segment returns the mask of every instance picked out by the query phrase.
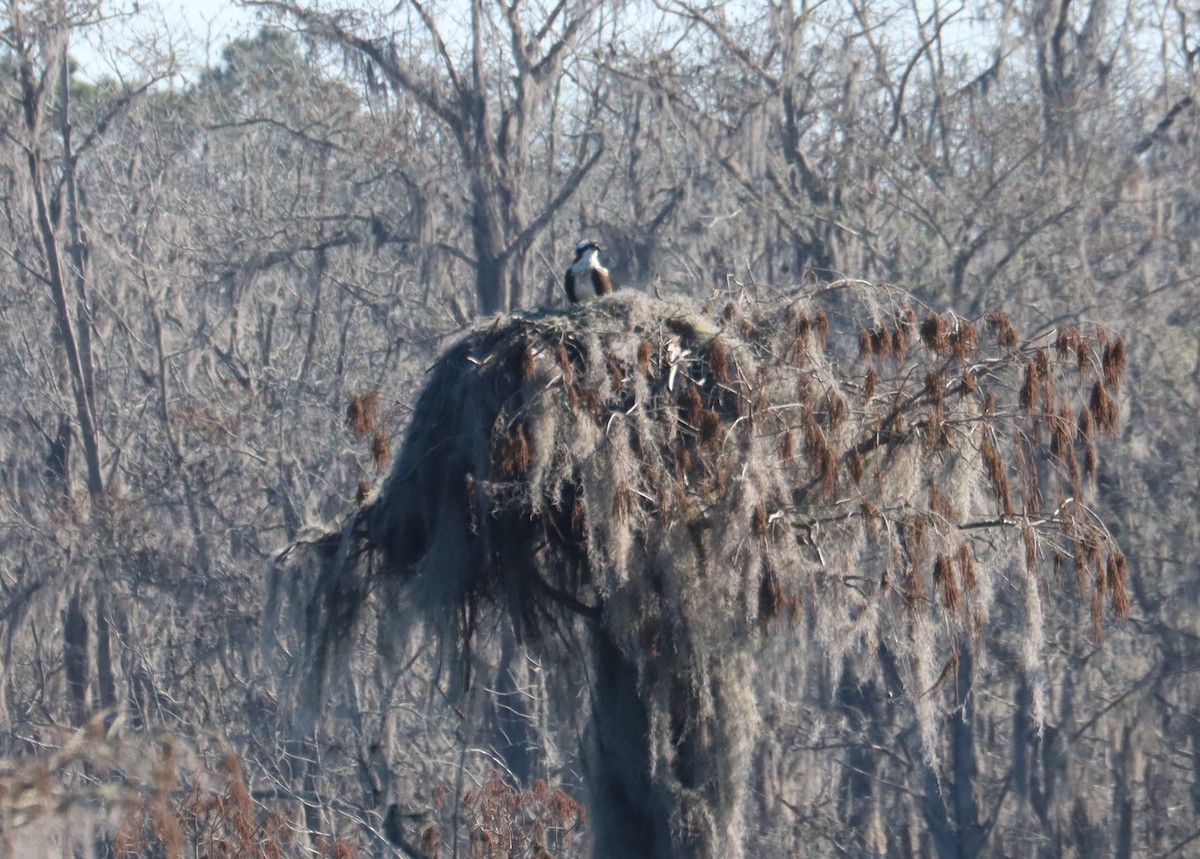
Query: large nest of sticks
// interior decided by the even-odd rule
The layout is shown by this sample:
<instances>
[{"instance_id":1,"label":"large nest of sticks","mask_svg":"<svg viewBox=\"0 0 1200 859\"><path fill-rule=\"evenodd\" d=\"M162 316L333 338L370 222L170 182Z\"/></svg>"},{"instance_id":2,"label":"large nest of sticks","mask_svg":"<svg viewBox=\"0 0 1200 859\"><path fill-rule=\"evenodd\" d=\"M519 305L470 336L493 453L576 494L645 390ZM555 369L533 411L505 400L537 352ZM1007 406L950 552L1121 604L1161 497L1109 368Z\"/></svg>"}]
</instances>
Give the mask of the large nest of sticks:
<instances>
[{"instance_id":1,"label":"large nest of sticks","mask_svg":"<svg viewBox=\"0 0 1200 859\"><path fill-rule=\"evenodd\" d=\"M796 624L835 662L849 649L885 640L903 671L932 753L934 710L926 698L956 641L981 636L997 591L1012 587L1027 619L1025 663L1036 667L1042 636L1041 571L1074 567L1082 597L1099 620L1105 601L1126 612L1124 559L1081 500L1097 468L1096 441L1116 428L1115 392L1125 368L1123 343L1104 332L1069 329L1022 341L1002 313L974 321L926 310L906 294L857 282L844 282L770 303L724 300L707 307L625 293L562 313L508 317L473 330L440 357L429 375L389 479L343 530L314 546L322 571L304 603L308 660L319 676L375 583L385 583L384 607L416 607L461 654L479 624L500 612L526 641L545 644L580 631L603 637L605 652L629 666L645 714L650 769L673 798L666 807L676 831L718 833L736 823L737 777L754 721L751 682L755 644L781 624Z\"/></svg>"}]
</instances>

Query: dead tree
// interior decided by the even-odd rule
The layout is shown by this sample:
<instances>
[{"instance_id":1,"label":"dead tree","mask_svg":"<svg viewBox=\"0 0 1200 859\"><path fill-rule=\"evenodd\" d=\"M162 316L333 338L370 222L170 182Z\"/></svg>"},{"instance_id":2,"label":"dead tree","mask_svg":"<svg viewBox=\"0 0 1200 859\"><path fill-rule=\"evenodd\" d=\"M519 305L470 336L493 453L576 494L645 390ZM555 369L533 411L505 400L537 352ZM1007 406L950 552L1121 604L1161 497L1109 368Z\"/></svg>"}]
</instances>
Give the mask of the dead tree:
<instances>
[{"instance_id":1,"label":"dead tree","mask_svg":"<svg viewBox=\"0 0 1200 859\"><path fill-rule=\"evenodd\" d=\"M742 856L742 809L757 716L753 679L763 641L790 625L832 661L886 644L917 717L926 758L939 757L935 694L959 664L958 653L988 635L989 607L1007 589L1024 608L1026 666L1035 697L1044 695L1040 661L1044 593L1076 590L1100 623L1106 602L1118 617L1128 612L1125 558L1083 501L1097 468L1097 444L1118 425L1114 397L1124 372L1124 342L1103 330L1067 329L1022 340L1003 313L976 320L928 310L898 290L845 281L767 305L733 300L704 309L626 293L564 313L508 317L473 330L441 357L431 373L387 482L338 532L285 551L272 572L270 614L291 606L313 701L324 679L345 663L348 634L368 604L378 607L385 626L417 610L452 648L465 683L474 631L501 621L568 671L572 652L584 652L592 707L584 759L596 856ZM1073 588L1051 575L1073 569Z\"/></svg>"},{"instance_id":2,"label":"dead tree","mask_svg":"<svg viewBox=\"0 0 1200 859\"><path fill-rule=\"evenodd\" d=\"M531 199L532 164L542 165L547 155L536 153L536 141L554 109L557 81L566 76L575 43L584 40L600 7L583 8L575 15L562 3L542 14L520 4L497 7L502 15L478 0L469 5L468 47L461 52L448 45L444 23L417 1L399 4L392 10L412 15L400 38L368 39L343 23L347 16L337 12L327 14L286 0L254 0L254 4L298 22L309 34L358 57L365 78L374 81L376 73L426 121L444 130L447 147L458 153L467 185L470 248L444 248L473 269L478 309L485 315L521 306L532 244L565 206L603 154L603 137L597 133L588 134L589 143L578 151L566 175L541 203ZM405 44L414 32L431 56L406 56ZM498 31L504 33L499 62L493 61L491 40ZM595 104L603 100L598 84L583 96Z\"/></svg>"}]
</instances>

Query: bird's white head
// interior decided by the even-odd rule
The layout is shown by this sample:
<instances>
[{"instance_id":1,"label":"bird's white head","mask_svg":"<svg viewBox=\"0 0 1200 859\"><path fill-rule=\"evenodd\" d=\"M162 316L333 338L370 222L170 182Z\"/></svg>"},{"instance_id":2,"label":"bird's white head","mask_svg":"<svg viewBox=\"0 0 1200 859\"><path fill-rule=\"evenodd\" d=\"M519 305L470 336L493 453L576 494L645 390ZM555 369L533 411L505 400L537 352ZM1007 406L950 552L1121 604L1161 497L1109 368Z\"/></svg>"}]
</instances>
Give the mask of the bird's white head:
<instances>
[{"instance_id":1,"label":"bird's white head","mask_svg":"<svg viewBox=\"0 0 1200 859\"><path fill-rule=\"evenodd\" d=\"M585 265L591 262L602 248L593 240L587 239L577 243L575 250L575 263L581 262Z\"/></svg>"}]
</instances>

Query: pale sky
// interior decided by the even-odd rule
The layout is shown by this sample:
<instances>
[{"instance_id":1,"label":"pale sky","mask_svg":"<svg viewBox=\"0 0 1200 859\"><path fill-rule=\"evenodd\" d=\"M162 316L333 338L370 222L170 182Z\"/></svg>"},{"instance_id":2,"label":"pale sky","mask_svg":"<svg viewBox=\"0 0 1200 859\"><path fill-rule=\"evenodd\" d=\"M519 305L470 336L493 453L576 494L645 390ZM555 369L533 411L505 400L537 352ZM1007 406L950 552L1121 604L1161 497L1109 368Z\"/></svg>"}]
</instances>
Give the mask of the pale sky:
<instances>
[{"instance_id":1,"label":"pale sky","mask_svg":"<svg viewBox=\"0 0 1200 859\"><path fill-rule=\"evenodd\" d=\"M148 56L147 45L158 45L162 51L170 44L184 68L186 78L192 78L196 69L219 62L222 48L232 39L255 32L258 26L254 11L241 8L232 0L112 0L104 6L110 17L103 23L78 31L72 39L70 53L80 65L83 75L93 80L113 72L114 68L124 71L131 69L134 60Z\"/></svg>"},{"instance_id":2,"label":"pale sky","mask_svg":"<svg viewBox=\"0 0 1200 859\"><path fill-rule=\"evenodd\" d=\"M152 45L164 51L168 45L174 50L182 72L180 80L191 81L199 70L219 62L222 48L232 39L256 32L259 26L256 10L247 10L232 0L105 0L102 7L109 16L107 22L76 32L70 47L72 57L80 64L82 77L95 80L116 70L136 77L136 64L152 55ZM978 36L965 4L944 34L948 43L970 54ZM878 8L896 15L896 28L902 32L908 27L913 28L911 0L880 0ZM456 7L455 0L450 0L439 8L440 17ZM929 0L916 0L918 13L925 16ZM991 59L981 56L976 58L982 67ZM380 0L357 0L367 6Z\"/></svg>"}]
</instances>

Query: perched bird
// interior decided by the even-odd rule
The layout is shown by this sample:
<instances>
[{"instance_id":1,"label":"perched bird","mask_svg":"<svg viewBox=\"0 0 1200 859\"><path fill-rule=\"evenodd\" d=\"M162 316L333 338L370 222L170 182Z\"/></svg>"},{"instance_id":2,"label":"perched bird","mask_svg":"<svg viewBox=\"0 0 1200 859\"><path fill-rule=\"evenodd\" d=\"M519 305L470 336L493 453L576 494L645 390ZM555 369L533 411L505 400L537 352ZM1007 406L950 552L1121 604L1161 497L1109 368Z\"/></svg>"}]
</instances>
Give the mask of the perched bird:
<instances>
[{"instance_id":1,"label":"perched bird","mask_svg":"<svg viewBox=\"0 0 1200 859\"><path fill-rule=\"evenodd\" d=\"M575 303L599 296L611 294L612 289L611 282L608 271L599 264L598 253L601 248L593 240L583 240L576 245L575 259L565 274L565 289L570 302Z\"/></svg>"}]
</instances>

